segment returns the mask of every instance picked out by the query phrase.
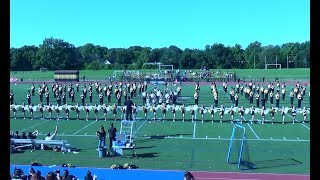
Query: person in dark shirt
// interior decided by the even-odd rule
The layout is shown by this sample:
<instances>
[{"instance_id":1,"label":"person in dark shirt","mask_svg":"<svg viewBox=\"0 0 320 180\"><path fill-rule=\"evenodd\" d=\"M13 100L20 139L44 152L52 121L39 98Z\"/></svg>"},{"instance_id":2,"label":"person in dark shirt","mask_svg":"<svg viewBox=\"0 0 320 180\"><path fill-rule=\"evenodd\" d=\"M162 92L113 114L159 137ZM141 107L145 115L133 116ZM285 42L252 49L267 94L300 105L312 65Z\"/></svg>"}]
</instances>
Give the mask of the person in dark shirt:
<instances>
[{"instance_id":1,"label":"person in dark shirt","mask_svg":"<svg viewBox=\"0 0 320 180\"><path fill-rule=\"evenodd\" d=\"M28 132L27 139L36 139L38 134L38 130L33 131L35 132L30 132L32 131ZM37 146L33 144L32 146L33 150L36 150L37 147L35 147Z\"/></svg>"},{"instance_id":2,"label":"person in dark shirt","mask_svg":"<svg viewBox=\"0 0 320 180\"><path fill-rule=\"evenodd\" d=\"M31 95L29 90L28 89L27 96L27 100L29 107L31 103Z\"/></svg>"},{"instance_id":3,"label":"person in dark shirt","mask_svg":"<svg viewBox=\"0 0 320 180\"><path fill-rule=\"evenodd\" d=\"M115 140L117 129L113 126L113 122L112 124L111 122L110 127L108 130L109 136L109 150L111 150L112 146L112 141L116 141Z\"/></svg>"},{"instance_id":4,"label":"person in dark shirt","mask_svg":"<svg viewBox=\"0 0 320 180\"><path fill-rule=\"evenodd\" d=\"M91 171L88 171L85 177L84 176L84 180L95 180L96 179L94 174L94 176L93 177Z\"/></svg>"},{"instance_id":5,"label":"person in dark shirt","mask_svg":"<svg viewBox=\"0 0 320 180\"><path fill-rule=\"evenodd\" d=\"M14 132L12 131L10 131L10 139L14 137Z\"/></svg>"},{"instance_id":6,"label":"person in dark shirt","mask_svg":"<svg viewBox=\"0 0 320 180\"><path fill-rule=\"evenodd\" d=\"M188 171L186 171L184 175L184 180L194 180L194 176Z\"/></svg>"},{"instance_id":7,"label":"person in dark shirt","mask_svg":"<svg viewBox=\"0 0 320 180\"><path fill-rule=\"evenodd\" d=\"M126 120L132 120L132 107L134 104L130 98L130 95L126 101L125 101L124 105L126 105Z\"/></svg>"},{"instance_id":8,"label":"person in dark shirt","mask_svg":"<svg viewBox=\"0 0 320 180\"><path fill-rule=\"evenodd\" d=\"M12 90L10 90L10 104L11 106L14 102L14 94Z\"/></svg>"},{"instance_id":9,"label":"person in dark shirt","mask_svg":"<svg viewBox=\"0 0 320 180\"><path fill-rule=\"evenodd\" d=\"M64 173L62 177L63 180L72 180L76 178L74 175L70 175L68 170L66 169L65 168Z\"/></svg>"},{"instance_id":10,"label":"person in dark shirt","mask_svg":"<svg viewBox=\"0 0 320 180\"><path fill-rule=\"evenodd\" d=\"M20 135L21 139L27 139L27 136L25 132L22 132L21 137Z\"/></svg>"},{"instance_id":11,"label":"person in dark shirt","mask_svg":"<svg viewBox=\"0 0 320 180\"><path fill-rule=\"evenodd\" d=\"M104 126L101 126L99 131L96 132L98 133L96 133L99 139L98 148L97 150L99 150L99 148L105 147L106 143L105 144L106 133L104 129Z\"/></svg>"},{"instance_id":12,"label":"person in dark shirt","mask_svg":"<svg viewBox=\"0 0 320 180\"><path fill-rule=\"evenodd\" d=\"M21 137L19 135L19 131L16 131L13 137L15 139L21 139Z\"/></svg>"}]
</instances>

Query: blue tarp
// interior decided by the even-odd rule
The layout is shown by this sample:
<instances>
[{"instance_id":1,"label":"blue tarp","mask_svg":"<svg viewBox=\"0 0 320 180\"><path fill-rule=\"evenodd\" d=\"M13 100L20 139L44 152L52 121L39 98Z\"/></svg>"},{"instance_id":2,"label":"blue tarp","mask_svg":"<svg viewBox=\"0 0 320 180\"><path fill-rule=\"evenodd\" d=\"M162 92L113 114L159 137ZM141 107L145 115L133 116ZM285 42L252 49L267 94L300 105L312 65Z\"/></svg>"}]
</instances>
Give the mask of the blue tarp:
<instances>
[{"instance_id":1,"label":"blue tarp","mask_svg":"<svg viewBox=\"0 0 320 180\"><path fill-rule=\"evenodd\" d=\"M105 168L83 167L73 167L69 168L58 166L40 166L20 165L10 165L10 174L13 174L14 167L19 168L23 170L24 174L29 174L29 170L32 166L36 172L38 169L45 178L48 172L54 172L58 168L62 174L64 169L68 169L69 173L75 176L81 180L84 178L88 170L92 171L92 175L97 175L97 180L123 180L127 179L134 180L164 180L162 179L171 180L184 180L184 171L177 171L159 170L155 170L133 169L115 169Z\"/></svg>"}]
</instances>

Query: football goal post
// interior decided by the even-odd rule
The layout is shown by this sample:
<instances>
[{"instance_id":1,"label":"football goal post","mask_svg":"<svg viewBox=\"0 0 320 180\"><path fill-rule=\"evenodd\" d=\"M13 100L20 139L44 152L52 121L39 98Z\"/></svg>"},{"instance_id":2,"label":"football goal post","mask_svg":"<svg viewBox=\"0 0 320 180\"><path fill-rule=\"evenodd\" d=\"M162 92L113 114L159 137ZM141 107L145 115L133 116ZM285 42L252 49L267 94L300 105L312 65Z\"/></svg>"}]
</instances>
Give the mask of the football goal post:
<instances>
[{"instance_id":1,"label":"football goal post","mask_svg":"<svg viewBox=\"0 0 320 180\"><path fill-rule=\"evenodd\" d=\"M47 72L47 68L45 68L41 67L39 71L42 72Z\"/></svg>"},{"instance_id":2,"label":"football goal post","mask_svg":"<svg viewBox=\"0 0 320 180\"><path fill-rule=\"evenodd\" d=\"M281 64L265 64L265 69L281 69Z\"/></svg>"},{"instance_id":3,"label":"football goal post","mask_svg":"<svg viewBox=\"0 0 320 180\"><path fill-rule=\"evenodd\" d=\"M159 67L159 73L162 74L166 74L164 75L171 73L173 73L174 72L173 65L164 65L160 64L158 65Z\"/></svg>"},{"instance_id":4,"label":"football goal post","mask_svg":"<svg viewBox=\"0 0 320 180\"><path fill-rule=\"evenodd\" d=\"M246 128L238 124L235 124L233 128L227 157L227 163L232 164L237 164L238 168L241 170L255 169L256 168L254 164L251 161L249 156L249 152L248 143L246 139Z\"/></svg>"}]
</instances>

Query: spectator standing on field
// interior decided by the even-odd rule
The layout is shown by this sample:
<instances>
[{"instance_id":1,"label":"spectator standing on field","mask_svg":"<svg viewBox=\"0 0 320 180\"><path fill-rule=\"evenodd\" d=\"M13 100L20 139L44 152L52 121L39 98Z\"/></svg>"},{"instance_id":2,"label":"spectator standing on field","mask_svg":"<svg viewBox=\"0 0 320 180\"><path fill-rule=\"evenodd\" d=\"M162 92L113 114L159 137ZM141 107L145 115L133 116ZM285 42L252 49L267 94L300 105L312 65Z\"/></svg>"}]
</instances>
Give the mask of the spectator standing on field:
<instances>
[{"instance_id":1,"label":"spectator standing on field","mask_svg":"<svg viewBox=\"0 0 320 180\"><path fill-rule=\"evenodd\" d=\"M97 150L99 150L99 148L101 148L105 147L106 143L105 144L106 133L104 129L104 126L101 126L99 131L96 132L98 133L96 133L99 139L98 148Z\"/></svg>"},{"instance_id":2,"label":"spectator standing on field","mask_svg":"<svg viewBox=\"0 0 320 180\"><path fill-rule=\"evenodd\" d=\"M111 123L109 129L108 128L109 138L109 150L111 150L112 146L112 141L115 141L116 134L117 130L113 125L113 123Z\"/></svg>"},{"instance_id":3,"label":"spectator standing on field","mask_svg":"<svg viewBox=\"0 0 320 180\"><path fill-rule=\"evenodd\" d=\"M125 101L124 105L126 105L126 120L132 120L132 107L134 104L130 98L130 95L126 101Z\"/></svg>"}]
</instances>

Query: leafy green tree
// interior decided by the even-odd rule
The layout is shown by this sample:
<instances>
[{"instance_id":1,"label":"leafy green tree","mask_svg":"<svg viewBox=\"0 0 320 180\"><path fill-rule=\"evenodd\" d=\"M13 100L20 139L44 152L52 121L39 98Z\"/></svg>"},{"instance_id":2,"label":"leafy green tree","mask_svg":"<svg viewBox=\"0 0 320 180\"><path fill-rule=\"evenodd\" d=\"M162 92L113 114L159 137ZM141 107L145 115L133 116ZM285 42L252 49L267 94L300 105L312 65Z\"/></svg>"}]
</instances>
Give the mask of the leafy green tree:
<instances>
[{"instance_id":1,"label":"leafy green tree","mask_svg":"<svg viewBox=\"0 0 320 180\"><path fill-rule=\"evenodd\" d=\"M242 69L244 67L245 61L244 55L244 51L241 46L242 45L236 44L234 44L236 45L230 48L232 55L232 63L231 68Z\"/></svg>"},{"instance_id":2,"label":"leafy green tree","mask_svg":"<svg viewBox=\"0 0 320 180\"><path fill-rule=\"evenodd\" d=\"M244 51L244 58L246 62L245 62L243 67L246 68L254 68L255 65L255 68L264 68L264 58L261 52L262 52L263 49L261 43L257 41L254 42L249 44L245 50Z\"/></svg>"},{"instance_id":3,"label":"leafy green tree","mask_svg":"<svg viewBox=\"0 0 320 180\"><path fill-rule=\"evenodd\" d=\"M38 61L35 64L35 66L40 67L45 67L49 70L73 69L78 67L78 61L76 57L75 47L71 44L60 39L48 38L43 41L43 42L40 46L38 51L37 52L37 57Z\"/></svg>"},{"instance_id":4,"label":"leafy green tree","mask_svg":"<svg viewBox=\"0 0 320 180\"><path fill-rule=\"evenodd\" d=\"M10 68L11 70L15 70L26 71L34 70L38 67L35 67L36 57L36 53L38 49L36 46L23 46L22 48L16 49L12 48L12 49L10 52Z\"/></svg>"},{"instance_id":5,"label":"leafy green tree","mask_svg":"<svg viewBox=\"0 0 320 180\"><path fill-rule=\"evenodd\" d=\"M270 45L264 46L258 41L250 43L244 50L238 43L231 47L218 43L211 45L206 45L204 50L186 48L182 50L176 46L172 45L168 47L156 48L136 46L132 46L128 48L108 48L90 43L77 47L61 39L46 38L40 46L25 46L18 48L10 48L10 70L19 70L24 71L37 70L41 67L45 67L50 70L67 69L91 69L95 70L102 69L124 69L157 68L157 66L144 66L144 63L153 63L160 62L167 65L172 64L174 68L187 69L197 69L205 66L212 69L217 68L231 69L232 68L265 68L265 59L269 63L274 63L277 58L277 63L281 63L282 67L286 67L289 61L289 68L301 68L310 67L310 41L299 43L285 43L281 45ZM107 59L112 64L108 65L104 64Z\"/></svg>"}]
</instances>

